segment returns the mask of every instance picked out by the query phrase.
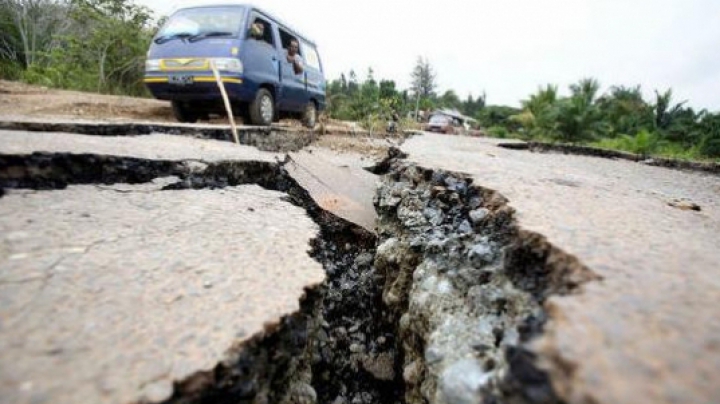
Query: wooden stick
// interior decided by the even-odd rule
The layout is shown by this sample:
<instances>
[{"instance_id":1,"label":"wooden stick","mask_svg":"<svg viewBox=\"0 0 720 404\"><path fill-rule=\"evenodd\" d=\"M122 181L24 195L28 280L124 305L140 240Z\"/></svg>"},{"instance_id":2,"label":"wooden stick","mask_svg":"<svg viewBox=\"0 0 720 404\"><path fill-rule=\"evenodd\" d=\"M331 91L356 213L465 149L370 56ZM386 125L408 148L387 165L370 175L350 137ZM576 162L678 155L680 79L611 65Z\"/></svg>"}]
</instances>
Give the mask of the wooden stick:
<instances>
[{"instance_id":1,"label":"wooden stick","mask_svg":"<svg viewBox=\"0 0 720 404\"><path fill-rule=\"evenodd\" d=\"M234 117L231 106L225 87L219 72L216 67L214 61L211 61L210 65L219 88L226 108L230 123L235 143L240 144Z\"/></svg>"}]
</instances>

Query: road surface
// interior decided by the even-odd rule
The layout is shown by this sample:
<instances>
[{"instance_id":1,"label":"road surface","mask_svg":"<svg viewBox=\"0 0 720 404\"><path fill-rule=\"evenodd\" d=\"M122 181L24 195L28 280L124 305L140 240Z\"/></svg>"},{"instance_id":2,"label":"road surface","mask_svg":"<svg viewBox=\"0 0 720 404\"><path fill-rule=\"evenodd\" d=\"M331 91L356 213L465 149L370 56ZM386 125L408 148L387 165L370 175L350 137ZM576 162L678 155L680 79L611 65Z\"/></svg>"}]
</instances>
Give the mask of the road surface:
<instances>
[{"instance_id":1,"label":"road surface","mask_svg":"<svg viewBox=\"0 0 720 404\"><path fill-rule=\"evenodd\" d=\"M687 403L708 404L720 398L720 264L720 177L647 166L631 162L558 154L539 154L501 149L494 140L429 134L409 139L402 147L410 161L427 168L437 168L470 174L477 185L498 191L509 199L522 228L544 235L555 246L574 256L603 279L586 285L580 295L550 298L547 304L551 319L544 336L535 344L535 350L547 359L546 366L561 397L571 403ZM695 203L701 211L689 209Z\"/></svg>"},{"instance_id":2,"label":"road surface","mask_svg":"<svg viewBox=\"0 0 720 404\"><path fill-rule=\"evenodd\" d=\"M210 370L227 357L229 350L278 323L281 317L297 312L305 290L321 283L326 278L322 265L309 256L310 240L318 236L319 229L302 208L292 205L285 194L250 185L194 190L162 190L178 178L156 178L153 182L135 185L95 183L45 191L9 190L0 200L0 403L122 403L165 400L172 392L172 383L200 371ZM127 137L102 137L60 133L0 131L0 155L29 156L32 152L86 154L184 163L199 169L222 161L276 164L284 156L226 142L167 135ZM326 170L309 178L299 175L298 182L354 183L333 174L338 163L315 158L311 163ZM324 207L357 213L356 203L345 199ZM329 191L321 186L320 204ZM14 176L12 168L0 174ZM31 167L29 171L40 172L43 167Z\"/></svg>"}]
</instances>

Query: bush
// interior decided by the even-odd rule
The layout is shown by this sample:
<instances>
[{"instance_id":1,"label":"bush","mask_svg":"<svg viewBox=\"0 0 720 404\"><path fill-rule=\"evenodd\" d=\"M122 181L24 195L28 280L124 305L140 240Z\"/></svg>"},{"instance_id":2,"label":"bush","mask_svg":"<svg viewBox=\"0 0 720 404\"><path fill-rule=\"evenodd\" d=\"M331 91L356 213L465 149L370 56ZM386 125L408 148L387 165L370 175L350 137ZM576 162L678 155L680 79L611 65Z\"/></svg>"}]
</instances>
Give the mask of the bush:
<instances>
[{"instance_id":1,"label":"bush","mask_svg":"<svg viewBox=\"0 0 720 404\"><path fill-rule=\"evenodd\" d=\"M490 137L499 138L504 139L508 137L509 133L507 129L505 127L501 126L493 126L488 129L487 132Z\"/></svg>"},{"instance_id":2,"label":"bush","mask_svg":"<svg viewBox=\"0 0 720 404\"><path fill-rule=\"evenodd\" d=\"M12 61L0 59L0 79L11 80L18 80L22 77L23 70L21 65Z\"/></svg>"},{"instance_id":3,"label":"bush","mask_svg":"<svg viewBox=\"0 0 720 404\"><path fill-rule=\"evenodd\" d=\"M619 138L621 145L624 149L637 154L645 155L649 155L657 151L661 143L659 136L646 130L642 130L633 137L625 135Z\"/></svg>"},{"instance_id":4,"label":"bush","mask_svg":"<svg viewBox=\"0 0 720 404\"><path fill-rule=\"evenodd\" d=\"M704 137L699 146L699 153L707 157L716 158L720 158L720 137L709 135Z\"/></svg>"},{"instance_id":5,"label":"bush","mask_svg":"<svg viewBox=\"0 0 720 404\"><path fill-rule=\"evenodd\" d=\"M700 145L687 147L679 143L662 140L659 135L644 130L639 132L634 136L623 135L616 138L608 139L608 138L592 143L591 146L608 149L621 150L646 156L654 155L678 159L689 160L697 160L703 157Z\"/></svg>"}]
</instances>

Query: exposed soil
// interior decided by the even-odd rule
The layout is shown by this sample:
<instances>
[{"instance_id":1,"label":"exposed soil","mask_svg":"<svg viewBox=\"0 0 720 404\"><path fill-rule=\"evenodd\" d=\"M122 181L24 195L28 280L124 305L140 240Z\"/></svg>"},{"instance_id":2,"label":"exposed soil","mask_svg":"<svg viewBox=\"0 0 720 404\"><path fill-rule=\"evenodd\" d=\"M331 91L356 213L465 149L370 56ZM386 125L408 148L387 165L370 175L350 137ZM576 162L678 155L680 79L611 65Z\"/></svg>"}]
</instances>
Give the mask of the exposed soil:
<instances>
[{"instance_id":1,"label":"exposed soil","mask_svg":"<svg viewBox=\"0 0 720 404\"><path fill-rule=\"evenodd\" d=\"M375 138L363 135L337 135L333 134L331 135L321 136L313 145L329 149L336 152L345 153L356 153L379 160L387 156L388 151L391 147L395 147L402 143L403 138Z\"/></svg>"},{"instance_id":2,"label":"exposed soil","mask_svg":"<svg viewBox=\"0 0 720 404\"><path fill-rule=\"evenodd\" d=\"M175 122L169 102L145 98L118 96L63 90L59 90L12 81L0 80L0 108L4 114L11 115L74 118L110 120L149 120L167 122Z\"/></svg>"},{"instance_id":3,"label":"exposed soil","mask_svg":"<svg viewBox=\"0 0 720 404\"><path fill-rule=\"evenodd\" d=\"M77 119L110 122L144 121L168 123L177 123L169 102L146 98L108 95L55 89L12 81L0 80L0 110L2 115L16 117L53 119ZM327 136L321 136L316 145L338 152L348 152L357 153L376 159L380 159L387 155L387 148L401 144L405 136L396 134L388 135L383 132L371 134L363 130L355 123L329 119L321 117L322 124L317 128L320 133ZM305 130L298 119L282 119L272 126ZM227 118L216 116L200 123L228 124ZM234 117L238 125L243 124L242 117ZM17 129L29 130L19 127Z\"/></svg>"}]
</instances>

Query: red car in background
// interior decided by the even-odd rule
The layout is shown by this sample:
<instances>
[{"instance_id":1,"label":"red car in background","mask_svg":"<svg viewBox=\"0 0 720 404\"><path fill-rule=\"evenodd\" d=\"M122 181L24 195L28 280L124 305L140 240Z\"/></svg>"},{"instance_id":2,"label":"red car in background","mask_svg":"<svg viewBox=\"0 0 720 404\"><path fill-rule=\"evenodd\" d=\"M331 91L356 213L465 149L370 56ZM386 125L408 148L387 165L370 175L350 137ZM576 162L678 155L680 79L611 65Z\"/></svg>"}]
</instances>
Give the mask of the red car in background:
<instances>
[{"instance_id":1,"label":"red car in background","mask_svg":"<svg viewBox=\"0 0 720 404\"><path fill-rule=\"evenodd\" d=\"M427 124L425 124L424 130L431 132L437 132L447 134L454 134L455 130L453 124L453 118L443 115L433 115Z\"/></svg>"}]
</instances>

